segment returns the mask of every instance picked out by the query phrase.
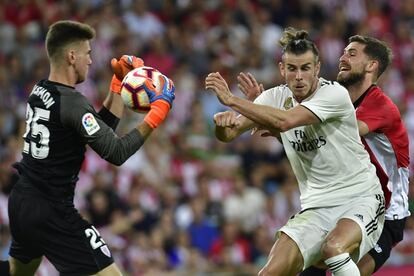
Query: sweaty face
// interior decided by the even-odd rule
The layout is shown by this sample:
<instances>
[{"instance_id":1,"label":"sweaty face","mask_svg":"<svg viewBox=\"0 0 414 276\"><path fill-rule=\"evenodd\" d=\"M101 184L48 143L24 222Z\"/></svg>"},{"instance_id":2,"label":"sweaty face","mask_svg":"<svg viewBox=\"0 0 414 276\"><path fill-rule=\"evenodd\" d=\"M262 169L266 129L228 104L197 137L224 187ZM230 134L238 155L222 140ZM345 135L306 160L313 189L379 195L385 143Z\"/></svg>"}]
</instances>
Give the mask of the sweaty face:
<instances>
[{"instance_id":1,"label":"sweaty face","mask_svg":"<svg viewBox=\"0 0 414 276\"><path fill-rule=\"evenodd\" d=\"M364 46L363 44L356 42L351 42L344 50L343 54L339 60L339 72L337 76L337 81L346 87L348 87L361 81L364 79L366 72L365 68L369 60L367 55L363 52Z\"/></svg>"},{"instance_id":2,"label":"sweaty face","mask_svg":"<svg viewBox=\"0 0 414 276\"><path fill-rule=\"evenodd\" d=\"M290 89L293 93L297 101L301 101L311 95L315 90L317 86L319 70L320 66L319 62L314 61L316 58L312 51L309 50L303 54L297 55L288 52L284 54L283 60L279 65L282 76L285 78L286 83Z\"/></svg>"},{"instance_id":3,"label":"sweaty face","mask_svg":"<svg viewBox=\"0 0 414 276\"><path fill-rule=\"evenodd\" d=\"M77 81L76 82L77 84L83 82L86 78L88 73L89 67L92 63L91 56L90 57L91 49L89 41L83 41L78 43L74 49L74 51L75 61L74 66L77 77Z\"/></svg>"}]
</instances>

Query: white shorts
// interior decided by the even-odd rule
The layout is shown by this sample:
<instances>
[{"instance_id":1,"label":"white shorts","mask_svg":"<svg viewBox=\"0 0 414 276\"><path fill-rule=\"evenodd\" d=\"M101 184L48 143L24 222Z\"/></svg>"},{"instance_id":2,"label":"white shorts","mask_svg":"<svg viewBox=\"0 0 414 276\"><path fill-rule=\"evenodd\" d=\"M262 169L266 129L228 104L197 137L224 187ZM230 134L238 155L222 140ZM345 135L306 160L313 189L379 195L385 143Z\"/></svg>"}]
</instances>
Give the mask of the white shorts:
<instances>
[{"instance_id":1,"label":"white shorts","mask_svg":"<svg viewBox=\"0 0 414 276\"><path fill-rule=\"evenodd\" d=\"M334 229L338 220L343 218L347 218L353 220L360 226L362 233L362 240L358 250L355 250L351 255L352 259L357 262L375 245L379 238L383 228L384 222L385 204L383 195L372 195L368 197L359 197L349 201L349 204L345 205L330 207L309 209L301 211L293 217L278 231L277 236L282 232L289 236L298 246L302 254L304 261L304 265L303 269L315 264L321 259L321 247L324 240L329 232Z\"/></svg>"}]
</instances>

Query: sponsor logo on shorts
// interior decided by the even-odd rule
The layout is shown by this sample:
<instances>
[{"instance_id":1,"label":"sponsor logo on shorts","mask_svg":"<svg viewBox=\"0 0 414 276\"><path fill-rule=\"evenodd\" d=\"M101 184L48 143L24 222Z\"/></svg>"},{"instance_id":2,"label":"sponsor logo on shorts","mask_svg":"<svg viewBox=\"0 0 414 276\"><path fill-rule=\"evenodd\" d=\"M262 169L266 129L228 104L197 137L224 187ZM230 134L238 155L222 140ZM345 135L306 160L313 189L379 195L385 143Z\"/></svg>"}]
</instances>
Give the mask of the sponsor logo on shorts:
<instances>
[{"instance_id":1,"label":"sponsor logo on shorts","mask_svg":"<svg viewBox=\"0 0 414 276\"><path fill-rule=\"evenodd\" d=\"M83 115L82 120L82 124L88 135L91 135L97 132L100 128L100 127L92 113L87 113Z\"/></svg>"},{"instance_id":2,"label":"sponsor logo on shorts","mask_svg":"<svg viewBox=\"0 0 414 276\"><path fill-rule=\"evenodd\" d=\"M361 222L363 222L363 218L364 220L363 215L359 214L354 214L354 216L355 216L361 220Z\"/></svg>"}]
</instances>

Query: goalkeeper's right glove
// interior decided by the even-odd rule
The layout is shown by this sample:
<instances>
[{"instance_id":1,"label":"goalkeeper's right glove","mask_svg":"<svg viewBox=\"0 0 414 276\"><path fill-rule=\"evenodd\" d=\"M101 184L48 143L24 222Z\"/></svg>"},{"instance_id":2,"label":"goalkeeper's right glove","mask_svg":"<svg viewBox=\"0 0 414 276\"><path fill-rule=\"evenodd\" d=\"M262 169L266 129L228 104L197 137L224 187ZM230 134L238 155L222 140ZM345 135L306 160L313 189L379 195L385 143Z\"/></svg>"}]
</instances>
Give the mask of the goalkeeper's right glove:
<instances>
[{"instance_id":1,"label":"goalkeeper's right glove","mask_svg":"<svg viewBox=\"0 0 414 276\"><path fill-rule=\"evenodd\" d=\"M136 68L144 66L144 61L141 59L137 57L130 55L123 55L118 61L115 57L111 60L111 64L112 70L114 74L112 78L110 86L110 90L115 93L119 94L121 90L121 84L124 77L132 70Z\"/></svg>"},{"instance_id":2,"label":"goalkeeper's right glove","mask_svg":"<svg viewBox=\"0 0 414 276\"><path fill-rule=\"evenodd\" d=\"M149 113L145 116L144 120L151 128L155 128L159 126L163 122L167 116L172 106L172 104L175 98L175 88L173 82L165 76L160 76L161 87L160 91L156 91L156 89L150 81L146 81L144 85L144 89L148 95L150 102L150 109Z\"/></svg>"}]
</instances>

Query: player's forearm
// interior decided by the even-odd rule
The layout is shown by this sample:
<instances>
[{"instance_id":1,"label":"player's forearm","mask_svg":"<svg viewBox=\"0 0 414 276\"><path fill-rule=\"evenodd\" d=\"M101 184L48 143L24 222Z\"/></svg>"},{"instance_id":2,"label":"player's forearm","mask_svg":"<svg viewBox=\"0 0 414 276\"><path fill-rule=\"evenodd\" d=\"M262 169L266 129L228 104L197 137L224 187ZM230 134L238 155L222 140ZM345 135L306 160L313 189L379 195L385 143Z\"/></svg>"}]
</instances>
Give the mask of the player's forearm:
<instances>
[{"instance_id":1,"label":"player's forearm","mask_svg":"<svg viewBox=\"0 0 414 276\"><path fill-rule=\"evenodd\" d=\"M115 131L117 127L120 120L117 116L116 116L109 110L108 110L104 105L98 113L102 120L111 128Z\"/></svg>"},{"instance_id":2,"label":"player's forearm","mask_svg":"<svg viewBox=\"0 0 414 276\"><path fill-rule=\"evenodd\" d=\"M120 118L122 117L124 109L124 104L120 95L115 93L113 93L110 91L104 101L103 106L104 106L113 114L117 117Z\"/></svg>"},{"instance_id":3,"label":"player's forearm","mask_svg":"<svg viewBox=\"0 0 414 276\"><path fill-rule=\"evenodd\" d=\"M136 128L140 133L144 140L145 141L152 132L154 130L144 121L140 123Z\"/></svg>"},{"instance_id":4,"label":"player's forearm","mask_svg":"<svg viewBox=\"0 0 414 276\"><path fill-rule=\"evenodd\" d=\"M123 164L131 155L138 151L150 134L152 133L153 129L148 125L144 122L141 122L136 128L132 130L127 134L122 137L118 137L113 133L108 133L99 139L99 141L90 144L93 149L103 158L109 162L113 164L118 166Z\"/></svg>"},{"instance_id":5,"label":"player's forearm","mask_svg":"<svg viewBox=\"0 0 414 276\"><path fill-rule=\"evenodd\" d=\"M104 122L114 130L115 130L119 122L119 119L122 117L124 106L121 96L118 94L113 93L110 91L104 101L102 109L98 112Z\"/></svg>"},{"instance_id":6,"label":"player's forearm","mask_svg":"<svg viewBox=\"0 0 414 276\"><path fill-rule=\"evenodd\" d=\"M95 141L88 144L102 157L102 158L115 165L120 166L144 144L145 139L137 129L133 129L127 134L122 137L119 137L111 131L100 137Z\"/></svg>"},{"instance_id":7,"label":"player's forearm","mask_svg":"<svg viewBox=\"0 0 414 276\"><path fill-rule=\"evenodd\" d=\"M279 129L283 131L289 129L288 122L288 117L286 111L274 108L270 106L255 104L245 99L240 98L234 96L228 106L239 113L251 120L257 124L265 127L266 128Z\"/></svg>"}]
</instances>

